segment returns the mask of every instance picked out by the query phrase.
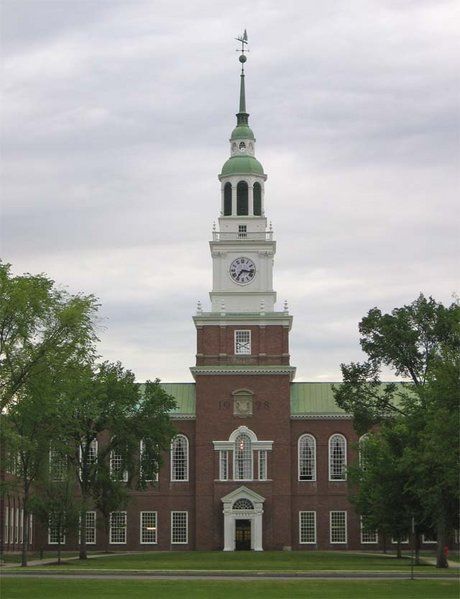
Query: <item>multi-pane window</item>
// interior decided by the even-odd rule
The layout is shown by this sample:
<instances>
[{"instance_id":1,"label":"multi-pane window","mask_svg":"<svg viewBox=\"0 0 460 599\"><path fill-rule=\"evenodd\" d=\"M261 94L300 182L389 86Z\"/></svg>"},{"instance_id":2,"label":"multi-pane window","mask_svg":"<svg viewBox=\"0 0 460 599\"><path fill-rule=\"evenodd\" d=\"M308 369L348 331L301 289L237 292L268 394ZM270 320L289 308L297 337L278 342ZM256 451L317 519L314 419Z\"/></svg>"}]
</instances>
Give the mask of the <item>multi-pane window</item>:
<instances>
[{"instance_id":1,"label":"multi-pane window","mask_svg":"<svg viewBox=\"0 0 460 599\"><path fill-rule=\"evenodd\" d=\"M346 441L344 435L336 434L329 438L329 481L342 481L346 480Z\"/></svg>"},{"instance_id":2,"label":"multi-pane window","mask_svg":"<svg viewBox=\"0 0 460 599\"><path fill-rule=\"evenodd\" d=\"M229 476L229 469L228 450L220 450L219 453L219 479L222 480L228 480Z\"/></svg>"},{"instance_id":3,"label":"multi-pane window","mask_svg":"<svg viewBox=\"0 0 460 599\"><path fill-rule=\"evenodd\" d=\"M86 544L96 544L96 511L87 511L85 516L86 524Z\"/></svg>"},{"instance_id":4,"label":"multi-pane window","mask_svg":"<svg viewBox=\"0 0 460 599\"><path fill-rule=\"evenodd\" d=\"M157 512L153 511L140 511L140 540L141 544L157 544Z\"/></svg>"},{"instance_id":5,"label":"multi-pane window","mask_svg":"<svg viewBox=\"0 0 460 599\"><path fill-rule=\"evenodd\" d=\"M56 514L49 514L48 533L48 544L65 544L65 536L62 524Z\"/></svg>"},{"instance_id":6,"label":"multi-pane window","mask_svg":"<svg viewBox=\"0 0 460 599\"><path fill-rule=\"evenodd\" d=\"M246 238L247 236L247 225L239 225L238 228L238 238Z\"/></svg>"},{"instance_id":7,"label":"multi-pane window","mask_svg":"<svg viewBox=\"0 0 460 599\"><path fill-rule=\"evenodd\" d=\"M300 481L316 481L316 445L315 438L309 434L304 434L299 438L298 445L298 477Z\"/></svg>"},{"instance_id":8,"label":"multi-pane window","mask_svg":"<svg viewBox=\"0 0 460 599\"><path fill-rule=\"evenodd\" d=\"M171 544L188 544L188 512L184 511L172 511L171 514Z\"/></svg>"},{"instance_id":9,"label":"multi-pane window","mask_svg":"<svg viewBox=\"0 0 460 599\"><path fill-rule=\"evenodd\" d=\"M366 446L367 442L369 439L369 435L370 434L366 433L359 438L358 448L359 454L359 466L364 470L366 467L366 451L367 453Z\"/></svg>"},{"instance_id":10,"label":"multi-pane window","mask_svg":"<svg viewBox=\"0 0 460 599\"><path fill-rule=\"evenodd\" d=\"M361 515L360 521L360 525L361 544L373 544L378 543L378 535L377 531L366 528L366 517Z\"/></svg>"},{"instance_id":11,"label":"multi-pane window","mask_svg":"<svg viewBox=\"0 0 460 599\"><path fill-rule=\"evenodd\" d=\"M330 511L330 543L338 543L343 544L347 543L347 515L346 511Z\"/></svg>"},{"instance_id":12,"label":"multi-pane window","mask_svg":"<svg viewBox=\"0 0 460 599\"><path fill-rule=\"evenodd\" d=\"M183 435L177 435L172 442L171 447L171 481L188 481L188 457L189 453L188 448L188 439Z\"/></svg>"},{"instance_id":13,"label":"multi-pane window","mask_svg":"<svg viewBox=\"0 0 460 599\"><path fill-rule=\"evenodd\" d=\"M316 511L299 511L299 544L316 544Z\"/></svg>"},{"instance_id":14,"label":"multi-pane window","mask_svg":"<svg viewBox=\"0 0 460 599\"><path fill-rule=\"evenodd\" d=\"M144 458L145 444L144 440L140 440L140 460L141 468L140 466L141 474L146 482L158 482L158 468L157 464L151 463L153 464L144 464Z\"/></svg>"},{"instance_id":15,"label":"multi-pane window","mask_svg":"<svg viewBox=\"0 0 460 599\"><path fill-rule=\"evenodd\" d=\"M128 481L128 472L123 466L123 457L121 453L115 449L110 452L110 473L113 480L116 480L126 482Z\"/></svg>"},{"instance_id":16,"label":"multi-pane window","mask_svg":"<svg viewBox=\"0 0 460 599\"><path fill-rule=\"evenodd\" d=\"M265 450L259 450L258 455L258 479L261 480L267 480L267 451Z\"/></svg>"},{"instance_id":17,"label":"multi-pane window","mask_svg":"<svg viewBox=\"0 0 460 599\"><path fill-rule=\"evenodd\" d=\"M235 345L235 354L240 355L247 355L251 354L251 330L236 330L234 335Z\"/></svg>"},{"instance_id":18,"label":"multi-pane window","mask_svg":"<svg viewBox=\"0 0 460 599\"><path fill-rule=\"evenodd\" d=\"M82 468L88 468L97 461L98 447L98 442L96 438L93 438L87 447L83 439L79 449L80 459L81 464Z\"/></svg>"},{"instance_id":19,"label":"multi-pane window","mask_svg":"<svg viewBox=\"0 0 460 599\"><path fill-rule=\"evenodd\" d=\"M110 525L109 538L110 544L126 544L127 540L127 511L118 511L116 512L111 512L110 517Z\"/></svg>"},{"instance_id":20,"label":"multi-pane window","mask_svg":"<svg viewBox=\"0 0 460 599\"><path fill-rule=\"evenodd\" d=\"M432 532L428 534L423 534L421 539L422 543L429 544L436 544L437 542L435 533Z\"/></svg>"},{"instance_id":21,"label":"multi-pane window","mask_svg":"<svg viewBox=\"0 0 460 599\"><path fill-rule=\"evenodd\" d=\"M234 480L252 480L253 476L253 457L250 437L244 433L240 433L235 440L234 461Z\"/></svg>"},{"instance_id":22,"label":"multi-pane window","mask_svg":"<svg viewBox=\"0 0 460 599\"><path fill-rule=\"evenodd\" d=\"M65 478L67 466L67 461L65 456L55 448L51 447L49 451L49 475L51 480L55 482L62 482Z\"/></svg>"}]
</instances>

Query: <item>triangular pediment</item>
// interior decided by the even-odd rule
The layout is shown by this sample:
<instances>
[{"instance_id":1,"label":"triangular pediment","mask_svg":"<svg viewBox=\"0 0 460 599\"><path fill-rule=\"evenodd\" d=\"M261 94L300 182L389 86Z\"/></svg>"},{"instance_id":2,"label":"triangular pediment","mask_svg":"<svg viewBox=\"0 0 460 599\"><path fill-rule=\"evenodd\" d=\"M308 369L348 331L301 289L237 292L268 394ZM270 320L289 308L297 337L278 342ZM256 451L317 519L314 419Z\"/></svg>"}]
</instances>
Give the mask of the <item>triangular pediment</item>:
<instances>
[{"instance_id":1,"label":"triangular pediment","mask_svg":"<svg viewBox=\"0 0 460 599\"><path fill-rule=\"evenodd\" d=\"M264 502L265 498L259 494L243 485L221 498L221 499L224 504L232 504L239 499L244 498L248 499L255 504L259 504Z\"/></svg>"}]
</instances>

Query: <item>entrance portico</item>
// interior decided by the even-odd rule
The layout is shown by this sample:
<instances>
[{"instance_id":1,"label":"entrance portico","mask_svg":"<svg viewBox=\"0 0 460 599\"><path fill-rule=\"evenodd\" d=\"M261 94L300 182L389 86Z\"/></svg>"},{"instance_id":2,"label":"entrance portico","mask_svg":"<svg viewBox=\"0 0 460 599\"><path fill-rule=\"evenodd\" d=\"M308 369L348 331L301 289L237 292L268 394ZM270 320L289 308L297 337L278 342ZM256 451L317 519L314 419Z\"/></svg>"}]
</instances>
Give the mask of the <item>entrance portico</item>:
<instances>
[{"instance_id":1,"label":"entrance portico","mask_svg":"<svg viewBox=\"0 0 460 599\"><path fill-rule=\"evenodd\" d=\"M224 518L224 551L234 551L236 548L238 535L238 549L249 548L249 536L250 540L250 549L256 551L262 551L262 526L263 504L265 498L244 486L242 486L222 498ZM246 531L243 538L247 543L241 542L242 522L246 522L250 524L250 530L245 526Z\"/></svg>"}]
</instances>

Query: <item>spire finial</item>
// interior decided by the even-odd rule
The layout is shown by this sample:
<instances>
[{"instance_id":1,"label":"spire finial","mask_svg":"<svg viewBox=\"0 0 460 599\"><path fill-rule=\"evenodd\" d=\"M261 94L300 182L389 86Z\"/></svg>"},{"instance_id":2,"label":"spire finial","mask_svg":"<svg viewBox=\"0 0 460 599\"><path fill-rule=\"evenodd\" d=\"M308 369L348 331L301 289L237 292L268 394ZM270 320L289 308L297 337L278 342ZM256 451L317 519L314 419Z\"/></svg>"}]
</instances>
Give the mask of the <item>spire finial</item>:
<instances>
[{"instance_id":1,"label":"spire finial","mask_svg":"<svg viewBox=\"0 0 460 599\"><path fill-rule=\"evenodd\" d=\"M239 111L237 115L237 125L246 124L248 123L248 118L249 114L246 112L245 89L245 81L244 64L248 58L244 53L249 51L246 47L248 43L248 38L246 28L243 34L234 39L241 43L241 48L237 49L237 52L241 52L239 58L242 68L240 78L240 92Z\"/></svg>"}]
</instances>

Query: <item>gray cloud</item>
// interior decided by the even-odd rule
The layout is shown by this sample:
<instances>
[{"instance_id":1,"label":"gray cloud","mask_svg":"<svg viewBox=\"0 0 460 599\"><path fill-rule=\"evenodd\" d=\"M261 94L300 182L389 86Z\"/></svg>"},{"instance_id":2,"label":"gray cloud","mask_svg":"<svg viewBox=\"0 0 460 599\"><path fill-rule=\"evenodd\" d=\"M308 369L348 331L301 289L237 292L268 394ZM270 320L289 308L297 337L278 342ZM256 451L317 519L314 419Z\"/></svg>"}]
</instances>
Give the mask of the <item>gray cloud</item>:
<instances>
[{"instance_id":1,"label":"gray cloud","mask_svg":"<svg viewBox=\"0 0 460 599\"><path fill-rule=\"evenodd\" d=\"M110 359L120 359L142 379L188 380L196 346L191 318L197 298L205 302L211 283L211 262L207 241L219 208L218 173L228 154L227 140L234 123L238 90L238 67L233 36L247 26L251 43L247 72L248 105L258 142L257 153L269 175L266 207L278 240L275 279L280 301L288 297L295 319L291 339L292 358L301 379L337 380L339 363L361 358L356 323L374 304L386 309L411 301L422 291L448 303L457 284L458 224L458 42L454 25L458 8L454 2L419 0L412 2L358 0L352 3L260 0L252 3L85 0L49 1L4 0L2 7L3 38L2 254L18 271L45 272L71 290L95 293L102 301L101 354Z\"/></svg>"}]
</instances>

